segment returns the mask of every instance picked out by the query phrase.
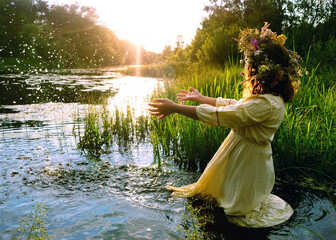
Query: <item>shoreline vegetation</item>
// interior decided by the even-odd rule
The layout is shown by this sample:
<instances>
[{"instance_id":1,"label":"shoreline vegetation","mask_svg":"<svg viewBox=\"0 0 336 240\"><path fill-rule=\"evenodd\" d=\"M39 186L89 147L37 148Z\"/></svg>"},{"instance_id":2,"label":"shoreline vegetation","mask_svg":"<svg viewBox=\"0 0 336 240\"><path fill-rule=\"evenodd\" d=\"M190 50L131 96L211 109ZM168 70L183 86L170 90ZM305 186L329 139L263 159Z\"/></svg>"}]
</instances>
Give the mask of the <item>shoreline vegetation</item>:
<instances>
[{"instance_id":1,"label":"shoreline vegetation","mask_svg":"<svg viewBox=\"0 0 336 240\"><path fill-rule=\"evenodd\" d=\"M293 102L288 104L285 117L273 140L272 144L275 168L280 181L285 182L293 182L323 190L335 191L336 167L336 141L335 114L336 102L333 96L336 94L336 87L332 85L327 86L322 82L326 79L317 67L309 69L309 74L302 77L301 82ZM223 127L206 127L203 123L174 114L158 122L155 118L145 117L141 118L141 124L133 118L131 109L123 115L117 112L111 115L101 112L102 120L91 116L92 112L88 112L87 119L95 121L95 128L101 131L100 136L107 136L109 129L120 129L112 133L119 139L124 135L133 136L133 132L140 132L143 140L145 135L150 136L156 163L160 166L165 159L170 159L181 167L193 171L202 171L231 129ZM223 68L192 66L175 66L175 79L164 79L164 89L159 89L149 98L167 97L176 102L176 94L181 89L188 89L191 85L207 96L240 99L242 87L240 83L243 79L240 75L243 67L238 63L230 63ZM167 64L153 66L146 66L140 71L147 73L151 76L156 75L160 67L163 73L167 70ZM124 128L116 125L127 124ZM127 74L131 74L133 70L127 70ZM98 148L96 155L100 154ZM329 72L327 76L334 74ZM90 135L87 139L93 139ZM84 150L83 146L78 146Z\"/></svg>"},{"instance_id":2,"label":"shoreline vegetation","mask_svg":"<svg viewBox=\"0 0 336 240\"><path fill-rule=\"evenodd\" d=\"M62 69L107 67L133 65L133 67L120 71L124 74L131 75L164 78L164 89L159 89L149 98L164 97L175 100L177 91L194 87L207 96L240 99L241 95L242 67L239 63L240 56L234 37L238 36L240 30L246 28L259 28L269 21L271 30L287 36L285 46L299 53L303 59L302 64L308 71L308 75L303 74L300 87L293 102L288 104L285 118L273 141L274 162L278 175L282 175L301 172L317 179L322 179L334 185L336 177L336 123L335 112L336 58L334 54L336 50L336 3L330 0L319 3L304 0L290 1L259 1L257 5L253 0L237 1L233 3L227 0L211 0L204 9L207 15L202 21L190 45L185 45L182 36L178 36L175 43L164 48L161 54L152 53L126 40L121 40L109 29L100 22L94 8L75 3L60 5L50 5L47 1L15 0L5 0L0 2L0 6L2 29L0 29L0 74L11 73L38 73ZM156 161L160 166L163 156L169 156L182 167L193 170L202 170L229 131L225 128L207 128L201 123L175 115L159 122L144 118L138 123L132 116L131 110L124 115L117 111L109 118L104 109L100 114L97 109L94 113L88 113L85 123L84 135L79 136L79 148L98 156L102 148L115 138L121 139L131 132L137 137L137 131L148 134L152 142ZM145 122L145 127L139 126ZM90 138L95 140L90 144Z\"/></svg>"}]
</instances>

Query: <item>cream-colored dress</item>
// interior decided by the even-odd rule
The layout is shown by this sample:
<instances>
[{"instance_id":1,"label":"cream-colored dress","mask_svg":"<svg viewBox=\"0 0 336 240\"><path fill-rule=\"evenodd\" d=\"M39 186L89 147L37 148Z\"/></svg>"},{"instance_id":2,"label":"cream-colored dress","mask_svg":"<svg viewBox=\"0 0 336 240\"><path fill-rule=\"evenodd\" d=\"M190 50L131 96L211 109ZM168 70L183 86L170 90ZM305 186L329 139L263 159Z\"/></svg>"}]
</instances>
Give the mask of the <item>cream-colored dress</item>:
<instances>
[{"instance_id":1,"label":"cream-colored dress","mask_svg":"<svg viewBox=\"0 0 336 240\"><path fill-rule=\"evenodd\" d=\"M289 219L293 212L293 210L288 203L271 193L275 181L271 144L274 134L280 125L285 113L285 103L281 97L268 94L252 96L237 101L232 99L217 98L215 106L204 104L197 106L196 111L198 118L207 125L214 126L226 126L232 129L230 133L221 145L197 182L193 184L179 188L177 187L167 186L167 189L174 191L173 195L180 197L190 197L196 195L210 196L216 199L220 207L222 207L229 221L243 227L252 227L256 228L269 227L283 222Z\"/></svg>"}]
</instances>

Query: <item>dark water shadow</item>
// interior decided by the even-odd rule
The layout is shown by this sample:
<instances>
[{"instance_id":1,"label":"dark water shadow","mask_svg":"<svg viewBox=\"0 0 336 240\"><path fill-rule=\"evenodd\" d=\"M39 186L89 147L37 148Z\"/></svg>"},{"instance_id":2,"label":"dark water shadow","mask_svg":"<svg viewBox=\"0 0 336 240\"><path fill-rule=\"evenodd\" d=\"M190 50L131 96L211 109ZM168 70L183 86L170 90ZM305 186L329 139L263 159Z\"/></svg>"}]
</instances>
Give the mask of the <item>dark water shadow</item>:
<instances>
[{"instance_id":1,"label":"dark water shadow","mask_svg":"<svg viewBox=\"0 0 336 240\"><path fill-rule=\"evenodd\" d=\"M116 72L101 72L97 71L91 72L86 71L82 72L78 71L79 72L66 72L62 75L49 73L47 74L31 75L9 74L0 76L0 105L14 105L31 104L51 102L71 103L76 102L86 104L94 104L104 103L106 99L115 95L118 90L113 87L113 80L117 78Z\"/></svg>"},{"instance_id":2,"label":"dark water shadow","mask_svg":"<svg viewBox=\"0 0 336 240\"><path fill-rule=\"evenodd\" d=\"M196 239L219 239L236 240L247 239L251 240L276 239L336 239L336 213L334 208L331 203L332 202L329 198L330 195L325 192L306 188L295 185L279 185L275 186L273 193L286 200L294 208L294 214L287 222L268 228L244 228L233 224L228 221L222 208L218 207L214 201L210 199L194 198L189 199L186 205L186 211L184 220L181 224L182 231L187 238L193 238L190 236L197 236Z\"/></svg>"}]
</instances>

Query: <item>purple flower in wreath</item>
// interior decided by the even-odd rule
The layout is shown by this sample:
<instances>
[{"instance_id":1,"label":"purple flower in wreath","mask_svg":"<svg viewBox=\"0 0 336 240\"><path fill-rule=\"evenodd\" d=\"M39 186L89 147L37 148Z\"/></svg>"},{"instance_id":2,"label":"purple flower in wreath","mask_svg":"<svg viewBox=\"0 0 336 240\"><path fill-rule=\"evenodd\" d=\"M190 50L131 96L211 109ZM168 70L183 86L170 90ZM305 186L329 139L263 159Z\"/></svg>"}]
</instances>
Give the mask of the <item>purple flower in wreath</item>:
<instances>
[{"instance_id":1,"label":"purple flower in wreath","mask_svg":"<svg viewBox=\"0 0 336 240\"><path fill-rule=\"evenodd\" d=\"M253 41L251 38L250 42L255 49L259 50L259 46L258 45L259 41L257 39L253 39Z\"/></svg>"}]
</instances>

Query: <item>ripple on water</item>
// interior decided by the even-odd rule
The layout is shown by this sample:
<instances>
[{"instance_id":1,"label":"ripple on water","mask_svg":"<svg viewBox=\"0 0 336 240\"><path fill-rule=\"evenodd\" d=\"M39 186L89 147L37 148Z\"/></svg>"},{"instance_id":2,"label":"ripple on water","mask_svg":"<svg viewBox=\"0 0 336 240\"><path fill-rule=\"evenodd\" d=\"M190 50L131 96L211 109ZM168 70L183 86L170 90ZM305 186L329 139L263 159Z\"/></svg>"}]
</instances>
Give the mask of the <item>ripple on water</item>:
<instances>
[{"instance_id":1,"label":"ripple on water","mask_svg":"<svg viewBox=\"0 0 336 240\"><path fill-rule=\"evenodd\" d=\"M40 171L31 172L31 168L25 175L33 176L23 179L24 184L29 186L34 185L37 189L59 186L69 191L73 191L75 195L77 191L84 192L88 195L103 195L107 193L121 196L132 202L146 207L164 210L168 210L167 201L172 195L166 191L165 186L175 179L179 179L183 182L189 182L191 176L186 175L183 171L168 169L163 169L159 170L155 167L139 167L131 164L118 166L113 165L109 162L99 162L92 164L78 162L76 167L72 166L66 167L53 167L49 166L45 167ZM195 176L195 180L199 174L190 174Z\"/></svg>"},{"instance_id":2,"label":"ripple on water","mask_svg":"<svg viewBox=\"0 0 336 240\"><path fill-rule=\"evenodd\" d=\"M1 130L0 135L0 185L1 189L0 200L0 236L8 240L20 221L32 208L36 201L43 201L47 208L48 216L47 228L54 239L131 239L135 238L146 239L179 239L184 236L176 227L184 224L184 217L188 216L186 226L192 228L192 213L186 213L186 199L173 198L165 188L168 183L178 186L194 183L201 174L188 172L166 165L160 170L152 166L153 158L151 145L147 143L124 145L114 145L105 151L100 160L94 159L80 153L76 145L76 140L72 133L75 113L82 114L87 106L79 103L88 103L89 98L104 96L113 107L136 93L140 87L153 85L157 80L127 77L118 78L117 74L108 70L69 70L58 73L50 73L37 76L0 76L0 92L6 92L5 99L0 100L4 104L8 103L0 113ZM308 228L327 239L331 239L335 236L336 216L334 208L324 193L292 185L276 185L274 193L289 202L295 210L293 217L286 223L267 229L243 229L226 223L222 209L210 212L217 220L205 230L215 239L313 239L314 235L304 228ZM85 94L79 98L78 92ZM85 92L85 88L93 90Z\"/></svg>"}]
</instances>

